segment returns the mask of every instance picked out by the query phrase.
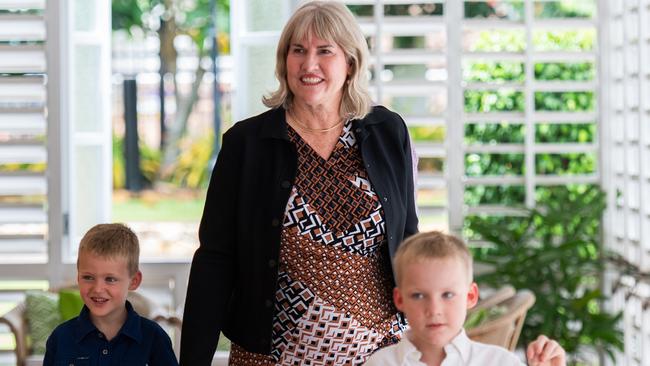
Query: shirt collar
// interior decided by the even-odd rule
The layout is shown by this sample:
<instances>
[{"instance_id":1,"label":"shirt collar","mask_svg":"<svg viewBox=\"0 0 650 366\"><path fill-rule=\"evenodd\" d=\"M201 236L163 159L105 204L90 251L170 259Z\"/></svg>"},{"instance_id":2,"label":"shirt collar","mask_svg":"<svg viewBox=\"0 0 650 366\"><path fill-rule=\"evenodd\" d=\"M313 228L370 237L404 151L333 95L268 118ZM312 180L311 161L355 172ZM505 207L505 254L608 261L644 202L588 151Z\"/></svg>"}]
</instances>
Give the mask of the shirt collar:
<instances>
[{"instance_id":1,"label":"shirt collar","mask_svg":"<svg viewBox=\"0 0 650 366\"><path fill-rule=\"evenodd\" d=\"M124 335L129 337L139 343L141 342L142 338L141 320L139 315L135 311L129 301L126 301L127 318L125 322L122 326L117 336ZM77 326L75 332L75 340L79 343L89 334L92 332L99 332L95 325L91 322L89 309L84 305L77 320Z\"/></svg>"},{"instance_id":2,"label":"shirt collar","mask_svg":"<svg viewBox=\"0 0 650 366\"><path fill-rule=\"evenodd\" d=\"M461 328L460 333L448 344L444 348L446 354L457 353L460 357L463 363L463 364L467 364L470 356L471 346L471 342L466 334L465 330Z\"/></svg>"},{"instance_id":3,"label":"shirt collar","mask_svg":"<svg viewBox=\"0 0 650 366\"><path fill-rule=\"evenodd\" d=\"M407 330L404 334L403 338L398 344L396 348L397 358L406 364L412 364L416 365L420 364L420 360L422 356L422 354L410 340L411 335L411 331Z\"/></svg>"}]
</instances>

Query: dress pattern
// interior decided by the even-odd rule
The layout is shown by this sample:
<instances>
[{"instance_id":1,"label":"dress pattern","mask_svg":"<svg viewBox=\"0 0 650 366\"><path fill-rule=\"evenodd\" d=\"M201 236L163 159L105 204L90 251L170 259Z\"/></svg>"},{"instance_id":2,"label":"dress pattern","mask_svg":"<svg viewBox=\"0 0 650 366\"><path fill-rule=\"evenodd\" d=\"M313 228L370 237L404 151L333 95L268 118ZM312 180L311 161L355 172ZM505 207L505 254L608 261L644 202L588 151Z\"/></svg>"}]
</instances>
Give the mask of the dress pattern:
<instances>
[{"instance_id":1,"label":"dress pattern","mask_svg":"<svg viewBox=\"0 0 650 366\"><path fill-rule=\"evenodd\" d=\"M287 204L281 237L278 282L275 301L275 312L272 335L272 351L270 356L251 353L233 343L231 350L229 365L361 365L371 353L380 347L397 342L405 328L405 322L394 307L392 300L392 276L388 256L382 206L370 183L359 152L351 124L348 120L330 157L326 160L322 158L289 127L289 138L295 144L298 155L298 169L295 182Z\"/></svg>"}]
</instances>

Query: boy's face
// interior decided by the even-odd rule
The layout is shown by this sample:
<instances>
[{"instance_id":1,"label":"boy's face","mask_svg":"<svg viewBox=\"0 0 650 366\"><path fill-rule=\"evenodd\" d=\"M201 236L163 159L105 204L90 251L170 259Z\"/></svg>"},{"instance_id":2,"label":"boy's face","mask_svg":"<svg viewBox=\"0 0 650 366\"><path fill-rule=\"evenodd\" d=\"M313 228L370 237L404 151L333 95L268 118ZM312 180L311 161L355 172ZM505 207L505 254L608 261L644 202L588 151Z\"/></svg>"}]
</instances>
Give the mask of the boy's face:
<instances>
[{"instance_id":1,"label":"boy's face","mask_svg":"<svg viewBox=\"0 0 650 366\"><path fill-rule=\"evenodd\" d=\"M118 320L126 312L125 303L129 290L136 290L140 283L143 275L138 271L133 277L129 274L126 258L121 257L111 258L101 257L87 251L80 251L78 261L78 283L81 296L85 304L89 308L92 320Z\"/></svg>"},{"instance_id":2,"label":"boy's face","mask_svg":"<svg viewBox=\"0 0 650 366\"><path fill-rule=\"evenodd\" d=\"M394 290L394 300L397 308L405 314L411 328L411 340L419 350L432 347L441 348L450 343L453 338L458 335L465 321L467 310L475 305L478 299L478 289L475 283L470 284L466 266L461 259L453 257L418 260L414 262L408 263L402 271L399 285Z\"/></svg>"}]
</instances>

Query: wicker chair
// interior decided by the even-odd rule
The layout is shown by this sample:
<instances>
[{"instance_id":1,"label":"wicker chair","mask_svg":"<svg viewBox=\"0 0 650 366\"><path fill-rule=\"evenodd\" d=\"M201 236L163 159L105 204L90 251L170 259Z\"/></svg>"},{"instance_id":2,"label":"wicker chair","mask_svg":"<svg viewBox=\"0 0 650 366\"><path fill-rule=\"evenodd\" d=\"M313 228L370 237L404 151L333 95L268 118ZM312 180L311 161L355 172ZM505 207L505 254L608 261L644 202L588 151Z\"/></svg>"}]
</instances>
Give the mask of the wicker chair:
<instances>
[{"instance_id":1,"label":"wicker chair","mask_svg":"<svg viewBox=\"0 0 650 366\"><path fill-rule=\"evenodd\" d=\"M33 364L41 364L42 360L42 355L31 355L31 350L28 349L27 343L28 325L26 317L26 307L25 302L21 302L0 318L0 324L6 324L14 336L16 346L14 352L17 366L25 366ZM176 327L180 330L180 321L174 317L169 317L165 315L165 311L160 306L150 299L136 292L130 292L127 298L131 303L138 314L142 316L153 320L163 325L168 325Z\"/></svg>"},{"instance_id":2,"label":"wicker chair","mask_svg":"<svg viewBox=\"0 0 650 366\"><path fill-rule=\"evenodd\" d=\"M511 288L506 288L495 293L494 298L490 297L485 300L480 302L472 311L476 311L494 306L503 306L507 310L501 315L491 319L473 328L467 330L468 337L478 342L497 345L513 351L516 347L523 325L527 312L533 305L535 301L535 296L530 290L520 290L513 294L514 290ZM506 296L509 292L511 296Z\"/></svg>"}]
</instances>

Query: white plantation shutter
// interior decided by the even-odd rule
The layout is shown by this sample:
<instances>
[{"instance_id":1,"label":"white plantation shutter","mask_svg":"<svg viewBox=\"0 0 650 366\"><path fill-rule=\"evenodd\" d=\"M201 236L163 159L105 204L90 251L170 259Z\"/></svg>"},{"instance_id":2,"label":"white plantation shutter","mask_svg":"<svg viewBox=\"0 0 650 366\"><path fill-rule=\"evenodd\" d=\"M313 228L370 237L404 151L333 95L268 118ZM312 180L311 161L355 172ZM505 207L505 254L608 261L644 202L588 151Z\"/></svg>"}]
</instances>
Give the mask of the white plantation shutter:
<instances>
[{"instance_id":1,"label":"white plantation shutter","mask_svg":"<svg viewBox=\"0 0 650 366\"><path fill-rule=\"evenodd\" d=\"M46 82L44 1L16 1L0 0L0 261L11 267L11 263L44 263L47 259L47 253L45 236L47 231L46 198L47 188L45 168L47 162L45 109L46 99Z\"/></svg>"}]
</instances>

